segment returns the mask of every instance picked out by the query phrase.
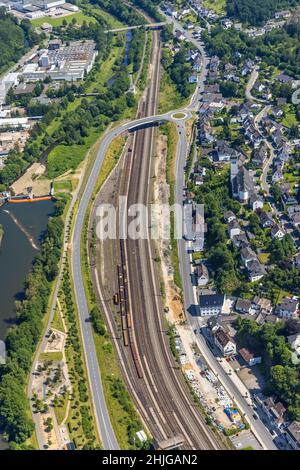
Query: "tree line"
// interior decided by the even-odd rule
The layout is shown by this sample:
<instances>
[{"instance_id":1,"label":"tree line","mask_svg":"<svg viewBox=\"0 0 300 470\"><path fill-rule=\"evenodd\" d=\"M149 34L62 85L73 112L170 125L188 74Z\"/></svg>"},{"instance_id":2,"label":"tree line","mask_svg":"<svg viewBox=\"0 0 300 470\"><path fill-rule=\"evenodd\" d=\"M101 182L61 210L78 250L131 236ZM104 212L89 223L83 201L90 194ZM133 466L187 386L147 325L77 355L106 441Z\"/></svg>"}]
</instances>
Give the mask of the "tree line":
<instances>
[{"instance_id":1,"label":"tree line","mask_svg":"<svg viewBox=\"0 0 300 470\"><path fill-rule=\"evenodd\" d=\"M0 7L0 73L4 72L10 66L16 63L28 49L38 43L38 36L34 31L29 20L25 20L19 21L16 17L6 13L6 9L4 7Z\"/></svg>"},{"instance_id":2,"label":"tree line","mask_svg":"<svg viewBox=\"0 0 300 470\"><path fill-rule=\"evenodd\" d=\"M243 23L247 23L251 25L261 25L265 23L270 18L274 17L275 12L279 11L286 8L298 6L300 0L256 0L255 2L252 0L227 0L226 5L227 13L229 17L242 21Z\"/></svg>"}]
</instances>

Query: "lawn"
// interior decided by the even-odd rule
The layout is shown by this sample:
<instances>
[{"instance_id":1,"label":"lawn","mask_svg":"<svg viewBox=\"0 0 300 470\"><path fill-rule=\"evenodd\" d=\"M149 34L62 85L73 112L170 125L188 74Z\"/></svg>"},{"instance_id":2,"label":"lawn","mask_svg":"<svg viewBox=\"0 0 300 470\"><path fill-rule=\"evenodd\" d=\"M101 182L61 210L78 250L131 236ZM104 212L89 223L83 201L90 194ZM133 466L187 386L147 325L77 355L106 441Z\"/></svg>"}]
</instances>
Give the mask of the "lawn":
<instances>
[{"instance_id":1,"label":"lawn","mask_svg":"<svg viewBox=\"0 0 300 470\"><path fill-rule=\"evenodd\" d=\"M62 359L62 352L43 352L45 353L41 353L39 357L39 360L44 362L47 361L61 361Z\"/></svg>"},{"instance_id":2,"label":"lawn","mask_svg":"<svg viewBox=\"0 0 300 470\"><path fill-rule=\"evenodd\" d=\"M66 393L58 398L55 404L54 409L58 425L62 425L61 424L65 418L67 410L68 400L69 402L69 395L67 391Z\"/></svg>"},{"instance_id":3,"label":"lawn","mask_svg":"<svg viewBox=\"0 0 300 470\"><path fill-rule=\"evenodd\" d=\"M51 326L52 328L62 332L65 332L64 326L62 321L60 313L58 307L56 307L56 308Z\"/></svg>"},{"instance_id":4,"label":"lawn","mask_svg":"<svg viewBox=\"0 0 300 470\"><path fill-rule=\"evenodd\" d=\"M163 71L162 74L161 84L159 96L159 113L163 113L183 107L187 104L188 100L184 100L181 96L176 89L175 85L168 76L166 72Z\"/></svg>"},{"instance_id":5,"label":"lawn","mask_svg":"<svg viewBox=\"0 0 300 470\"><path fill-rule=\"evenodd\" d=\"M124 24L111 15L107 12L93 5L85 5L84 7L84 11L93 14L98 17L103 19L107 24L109 28L114 29L120 28L124 27Z\"/></svg>"},{"instance_id":6,"label":"lawn","mask_svg":"<svg viewBox=\"0 0 300 470\"><path fill-rule=\"evenodd\" d=\"M267 265L269 261L270 255L270 253L260 253L258 256L259 260L262 264Z\"/></svg>"},{"instance_id":7,"label":"lawn","mask_svg":"<svg viewBox=\"0 0 300 470\"><path fill-rule=\"evenodd\" d=\"M285 105L284 114L285 114L282 120L281 121L282 125L286 126L286 127L290 128L294 126L299 124L294 110L292 106L291 105L287 105L286 107Z\"/></svg>"},{"instance_id":8,"label":"lawn","mask_svg":"<svg viewBox=\"0 0 300 470\"><path fill-rule=\"evenodd\" d=\"M64 20L66 20L68 24L69 23L75 18L77 22L77 24L82 25L82 24L85 20L87 23L92 22L96 23L96 19L92 17L86 15L82 12L81 11L79 12L57 18L49 17L51 16L46 16L32 20L31 21L32 25L36 27L40 27L43 23L48 23L55 27L60 26L61 26Z\"/></svg>"},{"instance_id":9,"label":"lawn","mask_svg":"<svg viewBox=\"0 0 300 470\"><path fill-rule=\"evenodd\" d=\"M203 3L203 5L205 8L213 10L214 12L220 15L224 14L226 11L226 0L204 0Z\"/></svg>"},{"instance_id":10,"label":"lawn","mask_svg":"<svg viewBox=\"0 0 300 470\"><path fill-rule=\"evenodd\" d=\"M99 131L94 130L90 134L85 140L84 145L80 145L76 144L72 145L59 145L53 149L50 153L48 157L47 168L47 173L50 178L54 178L62 174L71 169L71 170L75 171L75 170L84 158L87 152L97 139L99 135Z\"/></svg>"}]
</instances>

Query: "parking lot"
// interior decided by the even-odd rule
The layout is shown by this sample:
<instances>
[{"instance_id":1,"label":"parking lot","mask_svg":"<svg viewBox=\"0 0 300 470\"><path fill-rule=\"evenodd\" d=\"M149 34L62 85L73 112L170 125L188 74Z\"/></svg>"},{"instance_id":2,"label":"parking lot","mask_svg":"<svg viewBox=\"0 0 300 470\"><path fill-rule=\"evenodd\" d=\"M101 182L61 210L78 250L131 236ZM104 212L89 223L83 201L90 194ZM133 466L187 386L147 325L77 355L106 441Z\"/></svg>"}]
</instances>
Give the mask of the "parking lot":
<instances>
[{"instance_id":1,"label":"parking lot","mask_svg":"<svg viewBox=\"0 0 300 470\"><path fill-rule=\"evenodd\" d=\"M247 430L240 432L238 436L233 436L230 438L233 444L237 450L248 449L258 450L262 450L261 446L255 437L251 432L250 430Z\"/></svg>"}]
</instances>

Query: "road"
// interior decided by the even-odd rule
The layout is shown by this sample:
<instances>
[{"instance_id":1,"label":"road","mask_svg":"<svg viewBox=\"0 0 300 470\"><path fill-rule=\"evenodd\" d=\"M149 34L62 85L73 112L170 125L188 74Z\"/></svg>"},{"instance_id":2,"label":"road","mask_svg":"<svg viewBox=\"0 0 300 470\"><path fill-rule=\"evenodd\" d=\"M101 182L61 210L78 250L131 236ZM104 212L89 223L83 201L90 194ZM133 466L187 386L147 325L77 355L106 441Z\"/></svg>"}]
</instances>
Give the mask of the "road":
<instances>
[{"instance_id":1,"label":"road","mask_svg":"<svg viewBox=\"0 0 300 470\"><path fill-rule=\"evenodd\" d=\"M251 92L256 82L259 75L259 66L255 66L252 71L248 82L246 86L246 90L245 94L247 99L253 101L264 104L268 103L267 102L266 100L260 99L253 96Z\"/></svg>"},{"instance_id":2,"label":"road","mask_svg":"<svg viewBox=\"0 0 300 470\"><path fill-rule=\"evenodd\" d=\"M270 195L270 185L267 180L269 171L275 157L275 150L273 146L266 137L263 136L266 144L268 148L270 153L269 157L264 164L262 174L260 179L262 188L267 197L271 196ZM267 115L272 105L268 105L263 108L260 112L254 119L254 125L257 131L262 135L262 134L259 128L260 121Z\"/></svg>"},{"instance_id":3,"label":"road","mask_svg":"<svg viewBox=\"0 0 300 470\"><path fill-rule=\"evenodd\" d=\"M140 25L136 25L132 26L117 28L104 31L106 34L109 33L115 33L128 31L138 29L144 28L151 29L158 29L165 25L167 23L165 22L161 22L157 23L148 23Z\"/></svg>"},{"instance_id":4,"label":"road","mask_svg":"<svg viewBox=\"0 0 300 470\"><path fill-rule=\"evenodd\" d=\"M202 68L198 76L198 83L194 94L188 107L189 110L194 111L198 111L199 107L199 101L204 90L204 84L207 73L207 67L209 63L209 58L205 50L203 42L194 38L193 34L189 31L184 29L182 25L174 18L164 15L168 24L172 24L176 30L183 32L188 41L192 43L200 52L202 59ZM160 13L164 14L163 12Z\"/></svg>"},{"instance_id":5,"label":"road","mask_svg":"<svg viewBox=\"0 0 300 470\"><path fill-rule=\"evenodd\" d=\"M105 400L101 378L101 374L99 369L93 337L92 326L90 322L90 313L88 307L82 273L81 244L81 236L83 232L85 217L92 194L106 153L111 143L117 136L138 125L173 119L168 115L150 117L139 119L122 125L115 129L111 130L104 136L95 161L80 201L75 219L73 232L72 247L72 268L76 300L78 309L84 349L91 391L93 397L95 416L99 433L101 437L103 446L107 450L111 450L118 449L118 444L111 423Z\"/></svg>"}]
</instances>

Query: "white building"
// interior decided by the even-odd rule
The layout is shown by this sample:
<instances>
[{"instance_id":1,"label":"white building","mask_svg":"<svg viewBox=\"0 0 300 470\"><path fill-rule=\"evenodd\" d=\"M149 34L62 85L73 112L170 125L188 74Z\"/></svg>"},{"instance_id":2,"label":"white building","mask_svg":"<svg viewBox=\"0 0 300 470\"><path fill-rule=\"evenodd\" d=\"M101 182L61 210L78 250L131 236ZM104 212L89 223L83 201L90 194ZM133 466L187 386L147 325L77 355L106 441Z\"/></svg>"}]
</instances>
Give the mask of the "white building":
<instances>
[{"instance_id":1,"label":"white building","mask_svg":"<svg viewBox=\"0 0 300 470\"><path fill-rule=\"evenodd\" d=\"M232 356L236 354L236 345L234 342L225 331L221 328L219 328L216 332L214 336L214 341L216 345L219 349L224 357L228 357Z\"/></svg>"},{"instance_id":2,"label":"white building","mask_svg":"<svg viewBox=\"0 0 300 470\"><path fill-rule=\"evenodd\" d=\"M221 294L203 294L205 295L200 295L199 299L199 303L200 315L203 316L216 316L221 314L223 310L225 302L225 295Z\"/></svg>"},{"instance_id":3,"label":"white building","mask_svg":"<svg viewBox=\"0 0 300 470\"><path fill-rule=\"evenodd\" d=\"M276 310L279 317L285 319L291 319L296 318L298 317L299 305L299 299L285 298L280 305L278 305Z\"/></svg>"}]
</instances>

